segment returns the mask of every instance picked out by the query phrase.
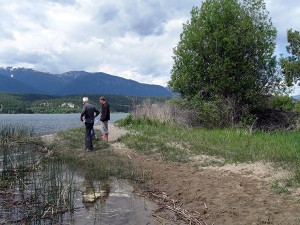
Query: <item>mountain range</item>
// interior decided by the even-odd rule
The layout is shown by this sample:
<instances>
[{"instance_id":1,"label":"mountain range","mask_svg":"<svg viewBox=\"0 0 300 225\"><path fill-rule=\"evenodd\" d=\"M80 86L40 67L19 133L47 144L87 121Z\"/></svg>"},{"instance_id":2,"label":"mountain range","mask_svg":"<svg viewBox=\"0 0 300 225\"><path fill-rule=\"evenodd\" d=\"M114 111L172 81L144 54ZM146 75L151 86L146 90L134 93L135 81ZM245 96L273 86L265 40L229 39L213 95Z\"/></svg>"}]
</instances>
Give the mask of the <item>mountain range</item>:
<instances>
[{"instance_id":1,"label":"mountain range","mask_svg":"<svg viewBox=\"0 0 300 225\"><path fill-rule=\"evenodd\" d=\"M50 95L59 96L81 94L99 94L103 95L107 94L114 95L121 95L145 97L148 96L172 96L172 93L166 88L162 86L139 83L139 82L100 72L91 73L84 71L71 71L60 74L52 74L47 72L43 72L28 68L0 67L0 92L26 93Z\"/></svg>"},{"instance_id":2,"label":"mountain range","mask_svg":"<svg viewBox=\"0 0 300 225\"><path fill-rule=\"evenodd\" d=\"M295 95L290 97L292 98L292 99L296 101L300 101L300 95Z\"/></svg>"}]
</instances>

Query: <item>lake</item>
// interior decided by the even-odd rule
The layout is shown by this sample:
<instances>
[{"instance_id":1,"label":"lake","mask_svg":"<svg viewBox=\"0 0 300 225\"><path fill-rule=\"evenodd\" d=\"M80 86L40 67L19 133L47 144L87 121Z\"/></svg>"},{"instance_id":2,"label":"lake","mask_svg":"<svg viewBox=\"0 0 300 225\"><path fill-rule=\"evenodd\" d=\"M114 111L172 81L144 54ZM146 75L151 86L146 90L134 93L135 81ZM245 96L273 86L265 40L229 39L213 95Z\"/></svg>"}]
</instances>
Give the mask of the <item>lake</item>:
<instances>
[{"instance_id":1,"label":"lake","mask_svg":"<svg viewBox=\"0 0 300 225\"><path fill-rule=\"evenodd\" d=\"M80 113L76 114L0 114L0 125L11 124L18 124L27 126L34 129L35 133L38 135L42 135L51 134L62 130L66 130L73 127L79 127L84 125L80 120ZM110 123L114 122L127 116L129 113L111 113L111 118Z\"/></svg>"}]
</instances>

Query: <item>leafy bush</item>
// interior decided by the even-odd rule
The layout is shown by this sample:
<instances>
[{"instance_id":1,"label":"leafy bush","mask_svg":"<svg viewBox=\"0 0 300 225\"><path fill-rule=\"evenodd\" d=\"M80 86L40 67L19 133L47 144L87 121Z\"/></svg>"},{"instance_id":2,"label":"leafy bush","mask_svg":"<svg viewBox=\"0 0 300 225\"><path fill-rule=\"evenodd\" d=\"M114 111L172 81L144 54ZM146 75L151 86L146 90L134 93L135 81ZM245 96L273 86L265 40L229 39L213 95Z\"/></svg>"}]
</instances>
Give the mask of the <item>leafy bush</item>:
<instances>
[{"instance_id":1,"label":"leafy bush","mask_svg":"<svg viewBox=\"0 0 300 225\"><path fill-rule=\"evenodd\" d=\"M293 111L291 110L295 109L295 104L297 103L293 102L293 101L291 97L284 95L276 95L278 96L273 96L270 100L270 104L271 108L276 110Z\"/></svg>"}]
</instances>

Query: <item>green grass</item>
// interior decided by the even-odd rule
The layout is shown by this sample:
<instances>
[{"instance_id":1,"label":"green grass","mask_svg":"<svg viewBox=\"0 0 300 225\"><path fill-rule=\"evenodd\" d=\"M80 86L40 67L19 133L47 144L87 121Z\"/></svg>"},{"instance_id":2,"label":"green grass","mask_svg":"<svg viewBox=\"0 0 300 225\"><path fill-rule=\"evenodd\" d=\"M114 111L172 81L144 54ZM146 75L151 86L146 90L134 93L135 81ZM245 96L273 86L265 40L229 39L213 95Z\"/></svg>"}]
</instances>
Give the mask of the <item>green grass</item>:
<instances>
[{"instance_id":1,"label":"green grass","mask_svg":"<svg viewBox=\"0 0 300 225\"><path fill-rule=\"evenodd\" d=\"M128 134L121 139L128 147L136 149L145 154L157 154L163 156L164 159L174 161L188 161L189 154L197 155L202 154L220 157L224 159L226 163L238 163L262 161L267 162L274 162L293 170L297 180L300 181L300 131L274 132L270 133L259 131L249 134L246 129L229 128L223 129L187 128L183 128L175 124L167 123L163 123L145 118L136 119L130 116L120 121L117 124L133 131Z\"/></svg>"},{"instance_id":2,"label":"green grass","mask_svg":"<svg viewBox=\"0 0 300 225\"><path fill-rule=\"evenodd\" d=\"M96 140L93 141L94 151L90 152L86 152L84 149L85 133L85 128L74 128L62 132L58 132L57 136L54 142L50 147L55 151L54 158L57 161L65 163L72 168L82 172L84 175L90 179L106 179L112 176L119 178L129 179L134 180L140 180L142 177L142 171L132 165L131 161L125 157L112 151L108 142L99 141L101 137L101 133L99 130L95 130L96 134Z\"/></svg>"},{"instance_id":3,"label":"green grass","mask_svg":"<svg viewBox=\"0 0 300 225\"><path fill-rule=\"evenodd\" d=\"M220 156L229 162L268 161L276 162L295 163L299 162L300 156L300 147L299 143L300 133L299 131L291 132L277 132L271 133L261 132L257 132L252 135L248 134L246 130L232 129L220 129L208 130L199 128L191 131L186 141L192 142L192 140L196 140L193 145L193 152L197 154L202 152L207 154Z\"/></svg>"}]
</instances>

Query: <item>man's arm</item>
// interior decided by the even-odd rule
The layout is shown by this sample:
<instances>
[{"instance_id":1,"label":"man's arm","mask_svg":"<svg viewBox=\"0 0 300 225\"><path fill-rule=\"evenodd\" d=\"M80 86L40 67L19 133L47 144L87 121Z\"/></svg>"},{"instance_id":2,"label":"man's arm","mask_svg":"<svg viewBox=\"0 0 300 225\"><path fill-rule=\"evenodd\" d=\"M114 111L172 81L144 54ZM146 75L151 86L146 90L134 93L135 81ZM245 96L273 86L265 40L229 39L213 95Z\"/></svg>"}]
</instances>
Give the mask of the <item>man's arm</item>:
<instances>
[{"instance_id":1,"label":"man's arm","mask_svg":"<svg viewBox=\"0 0 300 225\"><path fill-rule=\"evenodd\" d=\"M98 109L94 108L94 112L96 112L95 117L97 117L100 113L100 111Z\"/></svg>"},{"instance_id":2,"label":"man's arm","mask_svg":"<svg viewBox=\"0 0 300 225\"><path fill-rule=\"evenodd\" d=\"M83 122L83 116L84 116L86 111L86 107L84 105L80 116L80 121Z\"/></svg>"}]
</instances>

